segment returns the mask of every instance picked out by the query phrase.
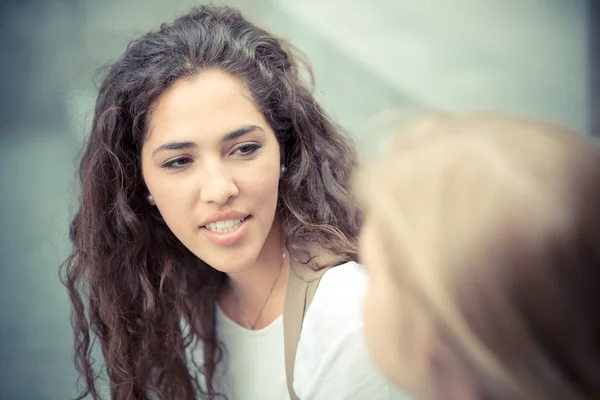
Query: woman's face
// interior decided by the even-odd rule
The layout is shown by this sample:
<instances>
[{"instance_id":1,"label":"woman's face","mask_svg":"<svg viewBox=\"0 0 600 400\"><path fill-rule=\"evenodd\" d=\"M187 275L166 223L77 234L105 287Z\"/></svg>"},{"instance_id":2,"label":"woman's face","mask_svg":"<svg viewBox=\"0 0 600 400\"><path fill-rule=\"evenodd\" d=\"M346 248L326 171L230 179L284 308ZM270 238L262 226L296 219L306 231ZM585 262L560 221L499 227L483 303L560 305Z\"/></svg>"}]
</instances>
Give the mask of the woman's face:
<instances>
[{"instance_id":1,"label":"woman's face","mask_svg":"<svg viewBox=\"0 0 600 400\"><path fill-rule=\"evenodd\" d=\"M280 174L280 148L273 131L240 80L217 70L206 70L190 80L179 80L161 96L149 120L149 131L142 148L142 170L146 185L167 225L178 239L194 254L214 268L226 272L232 272L248 266L256 260L274 224Z\"/></svg>"}]
</instances>

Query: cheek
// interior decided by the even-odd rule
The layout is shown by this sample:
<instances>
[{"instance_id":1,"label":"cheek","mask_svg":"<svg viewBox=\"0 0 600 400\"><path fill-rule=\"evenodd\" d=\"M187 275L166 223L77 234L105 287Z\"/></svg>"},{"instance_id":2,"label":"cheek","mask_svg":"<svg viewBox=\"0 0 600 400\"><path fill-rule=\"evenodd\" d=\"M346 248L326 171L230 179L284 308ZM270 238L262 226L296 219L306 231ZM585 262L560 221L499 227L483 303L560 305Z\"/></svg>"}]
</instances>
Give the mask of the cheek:
<instances>
[{"instance_id":1,"label":"cheek","mask_svg":"<svg viewBox=\"0 0 600 400\"><path fill-rule=\"evenodd\" d=\"M161 215L172 231L177 232L181 229L186 230L195 223L199 221L200 216L195 213L195 203L198 198L198 188L197 181L193 175L186 176L182 176L177 177L169 176L154 176L146 181L148 189L152 192L156 202L156 206Z\"/></svg>"},{"instance_id":2,"label":"cheek","mask_svg":"<svg viewBox=\"0 0 600 400\"><path fill-rule=\"evenodd\" d=\"M367 331L369 335L369 339L371 343L376 343L379 335L385 327L384 303L380 286L378 280L372 277L369 280L368 290L364 304L364 313Z\"/></svg>"},{"instance_id":3,"label":"cheek","mask_svg":"<svg viewBox=\"0 0 600 400\"><path fill-rule=\"evenodd\" d=\"M386 377L399 388L412 391L419 391L423 370L430 352L431 340L425 317L418 309L408 296L400 292L400 289L391 283L391 277L381 276L370 279L368 291L364 304L365 334L368 345L374 360Z\"/></svg>"},{"instance_id":4,"label":"cheek","mask_svg":"<svg viewBox=\"0 0 600 400\"><path fill-rule=\"evenodd\" d=\"M368 290L364 305L365 332L367 342L372 355L375 361L385 374L387 376L392 378L397 368L398 360L402 357L398 350L398 342L401 333L397 331L398 325L399 310L390 295L390 289L383 278L377 278L371 277Z\"/></svg>"},{"instance_id":5,"label":"cheek","mask_svg":"<svg viewBox=\"0 0 600 400\"><path fill-rule=\"evenodd\" d=\"M276 205L277 200L280 176L278 156L274 156L255 166L255 168L237 171L237 175L236 182L240 191L240 198L244 203L249 202L251 207L256 208L254 212L260 212L259 209L274 209Z\"/></svg>"}]
</instances>

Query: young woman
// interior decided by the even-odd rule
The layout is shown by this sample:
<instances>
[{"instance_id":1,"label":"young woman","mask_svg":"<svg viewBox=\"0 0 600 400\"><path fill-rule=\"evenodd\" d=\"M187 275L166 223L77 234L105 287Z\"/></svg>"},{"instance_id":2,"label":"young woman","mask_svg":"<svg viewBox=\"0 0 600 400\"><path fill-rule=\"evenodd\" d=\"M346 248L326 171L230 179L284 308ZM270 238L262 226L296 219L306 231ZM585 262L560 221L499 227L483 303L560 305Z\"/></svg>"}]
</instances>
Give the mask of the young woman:
<instances>
[{"instance_id":1,"label":"young woman","mask_svg":"<svg viewBox=\"0 0 600 400\"><path fill-rule=\"evenodd\" d=\"M372 276L365 303L366 334L374 359L392 381L409 389L418 399L503 400L591 400L600 398L600 256L600 146L594 139L550 125L496 115L434 116L407 128L391 154L363 173L359 186L366 206L366 220L361 242L361 255Z\"/></svg>"},{"instance_id":2,"label":"young woman","mask_svg":"<svg viewBox=\"0 0 600 400\"><path fill-rule=\"evenodd\" d=\"M80 206L70 228L74 251L66 263L66 282L74 308L76 363L86 383L81 396L100 397L90 353L94 335L100 341L113 399L172 399L215 398L220 394L232 399L289 399L284 361L283 308L292 259L306 269L327 269L304 319L296 354L293 388L300 399L390 399L386 383L369 361L368 353L362 340L361 295L367 284L354 260L361 213L349 191L349 177L356 163L351 143L328 118L299 78L297 62L279 40L243 19L234 9L203 6L131 43L122 57L111 67L99 90L91 134L80 165L81 193Z\"/></svg>"}]
</instances>

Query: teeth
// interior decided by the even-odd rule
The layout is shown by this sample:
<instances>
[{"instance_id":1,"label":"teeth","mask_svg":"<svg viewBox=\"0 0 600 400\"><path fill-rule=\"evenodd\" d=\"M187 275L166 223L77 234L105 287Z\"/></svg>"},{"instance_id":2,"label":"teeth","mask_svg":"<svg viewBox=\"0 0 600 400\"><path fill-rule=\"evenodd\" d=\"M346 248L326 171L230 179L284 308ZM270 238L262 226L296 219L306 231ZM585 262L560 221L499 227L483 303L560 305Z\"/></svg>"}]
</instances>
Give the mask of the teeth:
<instances>
[{"instance_id":1,"label":"teeth","mask_svg":"<svg viewBox=\"0 0 600 400\"><path fill-rule=\"evenodd\" d=\"M227 233L231 232L235 230L240 226L244 219L237 219L235 220L218 221L205 225L206 228L213 232L222 233Z\"/></svg>"}]
</instances>

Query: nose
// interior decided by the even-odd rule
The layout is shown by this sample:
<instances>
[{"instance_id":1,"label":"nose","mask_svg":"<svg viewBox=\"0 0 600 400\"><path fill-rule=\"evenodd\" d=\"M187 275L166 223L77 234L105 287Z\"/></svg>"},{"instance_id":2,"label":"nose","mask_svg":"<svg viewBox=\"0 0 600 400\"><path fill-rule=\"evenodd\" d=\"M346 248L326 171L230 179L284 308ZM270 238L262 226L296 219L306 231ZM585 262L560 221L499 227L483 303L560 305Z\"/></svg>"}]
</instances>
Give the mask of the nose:
<instances>
[{"instance_id":1,"label":"nose","mask_svg":"<svg viewBox=\"0 0 600 400\"><path fill-rule=\"evenodd\" d=\"M201 177L200 198L202 202L209 203L216 203L220 205L226 204L230 199L235 197L239 194L239 190L230 173L221 162L215 161L216 162L207 163L203 166L204 172Z\"/></svg>"}]
</instances>

